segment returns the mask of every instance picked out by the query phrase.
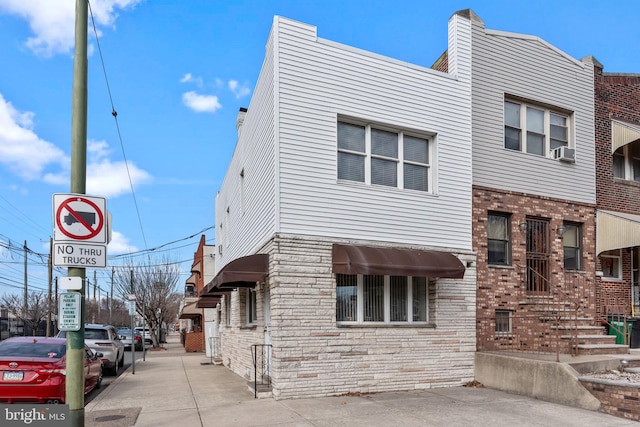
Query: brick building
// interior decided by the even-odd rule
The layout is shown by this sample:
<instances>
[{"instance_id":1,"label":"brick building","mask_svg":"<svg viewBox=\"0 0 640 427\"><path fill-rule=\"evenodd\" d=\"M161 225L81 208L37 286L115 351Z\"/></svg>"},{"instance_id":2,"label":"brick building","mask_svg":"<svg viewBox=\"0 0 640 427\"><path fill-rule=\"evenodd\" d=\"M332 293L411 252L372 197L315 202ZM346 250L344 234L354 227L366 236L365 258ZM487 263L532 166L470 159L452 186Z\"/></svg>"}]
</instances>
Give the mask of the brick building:
<instances>
[{"instance_id":1,"label":"brick building","mask_svg":"<svg viewBox=\"0 0 640 427\"><path fill-rule=\"evenodd\" d=\"M640 257L640 74L605 73L603 65L594 59L596 162L598 172L596 176L597 214L597 256L598 313L603 319L621 322L633 312L636 316L640 313L640 281L638 275Z\"/></svg>"}]
</instances>

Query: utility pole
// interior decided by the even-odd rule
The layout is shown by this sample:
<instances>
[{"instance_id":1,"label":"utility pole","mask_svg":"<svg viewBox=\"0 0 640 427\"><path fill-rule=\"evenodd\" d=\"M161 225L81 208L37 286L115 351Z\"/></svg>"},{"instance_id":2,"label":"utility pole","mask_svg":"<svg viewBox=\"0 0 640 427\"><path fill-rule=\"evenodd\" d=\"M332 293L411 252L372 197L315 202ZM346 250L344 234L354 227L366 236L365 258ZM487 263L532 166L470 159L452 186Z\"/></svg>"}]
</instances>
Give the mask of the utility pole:
<instances>
[{"instance_id":1,"label":"utility pole","mask_svg":"<svg viewBox=\"0 0 640 427\"><path fill-rule=\"evenodd\" d=\"M48 304L47 315L46 334L47 338L51 336L52 304L52 256L53 240L54 239L50 238L50 251L48 259Z\"/></svg>"},{"instance_id":2,"label":"utility pole","mask_svg":"<svg viewBox=\"0 0 640 427\"><path fill-rule=\"evenodd\" d=\"M26 336L26 324L25 320L27 319L28 299L28 286L27 263L27 242L25 239L23 249L24 247L24 285L23 308L23 336Z\"/></svg>"},{"instance_id":3,"label":"utility pole","mask_svg":"<svg viewBox=\"0 0 640 427\"><path fill-rule=\"evenodd\" d=\"M87 108L87 76L88 72L87 55L88 15L88 0L76 0L75 11L75 40L72 103L72 123L71 166L70 191L77 194L86 194ZM84 376L83 365L84 361L85 313L85 288L86 269L77 267L68 267L68 277L80 277L82 285L80 292L80 330L67 332L66 395L66 402L69 406L70 423L71 427L84 427Z\"/></svg>"},{"instance_id":4,"label":"utility pole","mask_svg":"<svg viewBox=\"0 0 640 427\"><path fill-rule=\"evenodd\" d=\"M112 308L113 294L114 274L114 269L112 266L111 279L110 288L110 292L108 300L109 314L109 324L112 324Z\"/></svg>"}]
</instances>

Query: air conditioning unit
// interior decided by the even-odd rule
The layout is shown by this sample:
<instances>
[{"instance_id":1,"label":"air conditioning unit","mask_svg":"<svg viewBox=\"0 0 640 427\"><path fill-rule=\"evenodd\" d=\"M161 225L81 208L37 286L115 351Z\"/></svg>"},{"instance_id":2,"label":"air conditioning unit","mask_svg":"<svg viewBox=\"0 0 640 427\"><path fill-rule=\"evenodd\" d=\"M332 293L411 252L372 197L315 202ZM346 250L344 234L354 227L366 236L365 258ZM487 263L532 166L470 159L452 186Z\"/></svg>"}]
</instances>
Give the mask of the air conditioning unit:
<instances>
[{"instance_id":1,"label":"air conditioning unit","mask_svg":"<svg viewBox=\"0 0 640 427\"><path fill-rule=\"evenodd\" d=\"M571 163L575 163L575 149L564 146L562 146L553 150L553 158L561 161Z\"/></svg>"}]
</instances>

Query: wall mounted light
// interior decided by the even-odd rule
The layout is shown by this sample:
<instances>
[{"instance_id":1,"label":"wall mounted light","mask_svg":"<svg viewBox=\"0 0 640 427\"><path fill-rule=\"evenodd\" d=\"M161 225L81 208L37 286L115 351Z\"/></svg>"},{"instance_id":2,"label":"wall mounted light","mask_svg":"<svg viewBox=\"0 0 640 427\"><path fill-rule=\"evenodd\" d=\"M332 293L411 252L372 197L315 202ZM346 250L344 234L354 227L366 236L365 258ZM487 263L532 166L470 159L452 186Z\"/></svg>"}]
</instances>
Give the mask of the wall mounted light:
<instances>
[{"instance_id":1,"label":"wall mounted light","mask_svg":"<svg viewBox=\"0 0 640 427\"><path fill-rule=\"evenodd\" d=\"M563 225L559 225L557 229L557 233L560 235L563 235L565 232L567 228L567 227Z\"/></svg>"},{"instance_id":2,"label":"wall mounted light","mask_svg":"<svg viewBox=\"0 0 640 427\"><path fill-rule=\"evenodd\" d=\"M519 228L521 231L525 231L527 228L527 223L528 222L524 221L519 224Z\"/></svg>"}]
</instances>

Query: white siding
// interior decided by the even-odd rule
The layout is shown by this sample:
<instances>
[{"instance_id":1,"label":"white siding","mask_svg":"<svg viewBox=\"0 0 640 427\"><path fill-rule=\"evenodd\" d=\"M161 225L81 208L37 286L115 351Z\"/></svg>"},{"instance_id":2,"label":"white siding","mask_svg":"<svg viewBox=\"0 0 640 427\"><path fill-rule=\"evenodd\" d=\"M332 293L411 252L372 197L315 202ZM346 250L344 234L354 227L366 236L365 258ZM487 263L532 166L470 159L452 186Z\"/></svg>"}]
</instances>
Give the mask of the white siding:
<instances>
[{"instance_id":1,"label":"white siding","mask_svg":"<svg viewBox=\"0 0 640 427\"><path fill-rule=\"evenodd\" d=\"M272 32L266 47L266 54L250 105L240 132L233 156L216 200L216 245L218 249L216 257L216 272L229 262L239 257L254 253L259 246L276 231L276 174L275 151L275 98L274 56L276 52L274 48L274 36ZM244 169L244 178L240 175Z\"/></svg>"},{"instance_id":2,"label":"white siding","mask_svg":"<svg viewBox=\"0 0 640 427\"><path fill-rule=\"evenodd\" d=\"M473 59L472 84L473 116L473 181L474 185L589 203L595 203L595 167L593 69L592 64L583 64L536 37L486 30L481 22L473 21L473 40L472 45ZM505 94L513 95L573 111L573 127L576 156L576 164L568 164L540 156L504 149L503 103Z\"/></svg>"},{"instance_id":3,"label":"white siding","mask_svg":"<svg viewBox=\"0 0 640 427\"><path fill-rule=\"evenodd\" d=\"M315 27L278 17L275 28L278 39L278 102L280 210L279 231L284 233L430 245L436 247L469 249L471 245L471 157L470 134L470 93L468 77L456 77L316 38ZM434 194L361 184L337 182L337 119L341 115L398 128L433 134L437 143L434 167L436 184ZM467 53L459 58L457 68L461 76L469 75L470 30L467 23L467 29L461 26L456 36L454 49Z\"/></svg>"}]
</instances>

